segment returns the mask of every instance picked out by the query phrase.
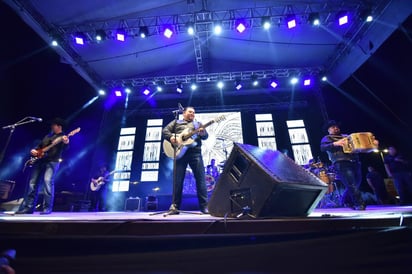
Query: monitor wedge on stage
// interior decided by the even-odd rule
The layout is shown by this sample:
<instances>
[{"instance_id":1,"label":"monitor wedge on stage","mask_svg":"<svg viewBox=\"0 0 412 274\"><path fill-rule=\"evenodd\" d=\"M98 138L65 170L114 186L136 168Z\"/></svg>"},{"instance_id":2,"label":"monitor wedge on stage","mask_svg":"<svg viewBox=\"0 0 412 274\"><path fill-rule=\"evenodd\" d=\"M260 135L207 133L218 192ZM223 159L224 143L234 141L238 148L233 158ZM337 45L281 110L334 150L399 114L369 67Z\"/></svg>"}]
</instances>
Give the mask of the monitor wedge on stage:
<instances>
[{"instance_id":1,"label":"monitor wedge on stage","mask_svg":"<svg viewBox=\"0 0 412 274\"><path fill-rule=\"evenodd\" d=\"M209 201L208 210L212 216L221 217L239 217L246 214L253 217L306 216L312 212L327 190L327 185L311 173L307 171L281 152L257 147L250 145L235 143L232 151L219 178L214 191Z\"/></svg>"}]
</instances>

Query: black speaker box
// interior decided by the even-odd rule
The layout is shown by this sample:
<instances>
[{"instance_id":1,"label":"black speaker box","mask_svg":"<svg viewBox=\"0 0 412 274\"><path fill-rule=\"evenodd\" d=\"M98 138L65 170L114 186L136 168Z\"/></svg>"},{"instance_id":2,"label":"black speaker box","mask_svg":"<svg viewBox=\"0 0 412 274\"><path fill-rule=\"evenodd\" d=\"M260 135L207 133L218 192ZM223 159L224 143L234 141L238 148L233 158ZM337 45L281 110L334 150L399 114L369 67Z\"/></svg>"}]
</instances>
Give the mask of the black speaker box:
<instances>
[{"instance_id":1,"label":"black speaker box","mask_svg":"<svg viewBox=\"0 0 412 274\"><path fill-rule=\"evenodd\" d=\"M317 205L327 190L327 185L314 175L295 163L294 161L280 152L266 149L262 149L254 146L235 143L232 151L219 178L214 191L210 199L208 207L210 214L217 217L239 217L245 215L249 215L253 217L303 216L307 216Z\"/></svg>"}]
</instances>

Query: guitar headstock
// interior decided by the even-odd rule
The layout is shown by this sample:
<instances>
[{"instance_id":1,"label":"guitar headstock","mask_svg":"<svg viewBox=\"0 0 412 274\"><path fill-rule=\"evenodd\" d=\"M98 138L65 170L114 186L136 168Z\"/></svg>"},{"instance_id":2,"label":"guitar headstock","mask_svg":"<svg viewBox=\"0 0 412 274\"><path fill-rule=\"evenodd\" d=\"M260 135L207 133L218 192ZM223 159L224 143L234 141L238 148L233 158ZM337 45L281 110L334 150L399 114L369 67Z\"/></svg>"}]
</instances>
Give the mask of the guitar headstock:
<instances>
[{"instance_id":1,"label":"guitar headstock","mask_svg":"<svg viewBox=\"0 0 412 274\"><path fill-rule=\"evenodd\" d=\"M224 115L223 115L216 117L214 120L214 122L220 122L226 119L226 116Z\"/></svg>"},{"instance_id":2,"label":"guitar headstock","mask_svg":"<svg viewBox=\"0 0 412 274\"><path fill-rule=\"evenodd\" d=\"M81 128L79 127L73 130L68 134L66 135L69 137L70 137L78 133L79 131L80 133Z\"/></svg>"}]
</instances>

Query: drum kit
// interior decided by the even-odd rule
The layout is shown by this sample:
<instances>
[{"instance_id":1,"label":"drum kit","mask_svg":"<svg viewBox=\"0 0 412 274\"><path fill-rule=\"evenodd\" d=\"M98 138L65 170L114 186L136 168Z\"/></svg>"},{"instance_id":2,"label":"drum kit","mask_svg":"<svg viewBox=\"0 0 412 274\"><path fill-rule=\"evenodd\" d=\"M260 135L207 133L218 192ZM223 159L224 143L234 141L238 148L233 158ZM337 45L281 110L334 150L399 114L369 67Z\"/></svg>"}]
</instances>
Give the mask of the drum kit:
<instances>
[{"instance_id":1,"label":"drum kit","mask_svg":"<svg viewBox=\"0 0 412 274\"><path fill-rule=\"evenodd\" d=\"M335 172L333 165L329 166L320 161L317 162L313 162L308 165L307 170L312 173L322 181L328 185L327 191L325 195L320 202L318 206L320 208L342 207L341 200L341 184L337 175Z\"/></svg>"},{"instance_id":2,"label":"drum kit","mask_svg":"<svg viewBox=\"0 0 412 274\"><path fill-rule=\"evenodd\" d=\"M196 194L196 183L192 170L189 168L187 168L184 181L183 188L183 193L186 194ZM220 171L213 170L213 171L209 169L209 171L206 167L205 175L205 179L207 191L210 195L215 188L218 178L220 174ZM220 170L220 166L219 169Z\"/></svg>"}]
</instances>

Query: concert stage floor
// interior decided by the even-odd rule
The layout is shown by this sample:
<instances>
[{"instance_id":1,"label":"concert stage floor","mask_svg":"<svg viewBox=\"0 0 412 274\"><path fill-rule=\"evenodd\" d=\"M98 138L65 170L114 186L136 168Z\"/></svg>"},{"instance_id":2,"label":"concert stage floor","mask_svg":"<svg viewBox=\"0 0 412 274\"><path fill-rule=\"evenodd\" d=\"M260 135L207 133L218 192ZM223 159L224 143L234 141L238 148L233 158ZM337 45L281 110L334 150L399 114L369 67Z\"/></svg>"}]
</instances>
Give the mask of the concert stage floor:
<instances>
[{"instance_id":1,"label":"concert stage floor","mask_svg":"<svg viewBox=\"0 0 412 274\"><path fill-rule=\"evenodd\" d=\"M45 232L48 235L134 235L139 236L162 235L189 235L206 234L210 235L223 233L236 234L261 233L265 234L282 233L294 233L328 231L337 231L358 228L375 228L405 226L412 226L412 206L368 206L365 211L356 211L349 208L338 208L316 209L307 217L252 218L247 216L241 216L237 218L227 218L215 217L195 211L184 211L178 215L167 215L160 212L54 212L49 215L31 214L15 215L11 212L6 212L0 215L0 231L11 236ZM51 223L54 229L50 228Z\"/></svg>"},{"instance_id":2,"label":"concert stage floor","mask_svg":"<svg viewBox=\"0 0 412 274\"><path fill-rule=\"evenodd\" d=\"M365 211L356 211L345 208L315 209L308 217L296 218L221 218L200 214L196 211L167 216L161 214L155 215L151 212L107 212L101 213L79 212L55 212L49 215L12 215L7 213L0 215L0 239L1 249L12 248L17 250L16 268L19 273L204 273L214 271L220 273L368 273L412 272L412 206L369 206Z\"/></svg>"}]
</instances>

